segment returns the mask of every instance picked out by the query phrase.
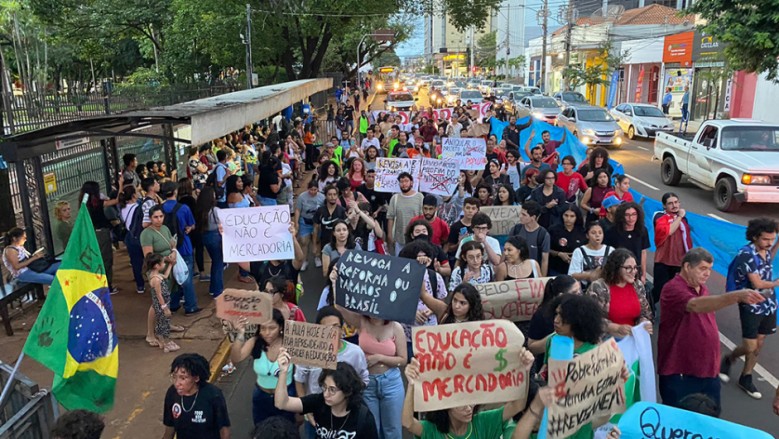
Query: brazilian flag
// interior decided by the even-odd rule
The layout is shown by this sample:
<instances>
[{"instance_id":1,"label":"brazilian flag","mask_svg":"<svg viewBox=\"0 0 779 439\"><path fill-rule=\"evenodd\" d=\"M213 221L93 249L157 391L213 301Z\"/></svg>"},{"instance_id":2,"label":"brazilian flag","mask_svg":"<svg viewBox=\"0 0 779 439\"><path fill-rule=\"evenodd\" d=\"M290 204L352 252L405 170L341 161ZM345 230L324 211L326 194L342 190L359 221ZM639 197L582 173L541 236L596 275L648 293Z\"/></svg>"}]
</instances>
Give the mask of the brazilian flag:
<instances>
[{"instance_id":1,"label":"brazilian flag","mask_svg":"<svg viewBox=\"0 0 779 439\"><path fill-rule=\"evenodd\" d=\"M54 372L53 392L59 403L68 410L84 409L100 413L106 412L113 407L115 387L118 371L118 342L113 311L104 267L94 229L85 204L82 204L60 266L42 309L24 346L24 353Z\"/></svg>"}]
</instances>

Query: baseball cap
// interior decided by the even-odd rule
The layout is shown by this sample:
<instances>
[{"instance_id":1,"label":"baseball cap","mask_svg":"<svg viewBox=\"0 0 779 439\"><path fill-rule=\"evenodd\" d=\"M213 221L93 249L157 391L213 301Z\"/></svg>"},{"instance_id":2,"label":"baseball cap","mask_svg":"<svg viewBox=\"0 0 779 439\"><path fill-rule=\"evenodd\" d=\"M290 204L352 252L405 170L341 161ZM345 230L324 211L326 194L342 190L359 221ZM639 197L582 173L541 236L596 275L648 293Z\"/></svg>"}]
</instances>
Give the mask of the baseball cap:
<instances>
[{"instance_id":1,"label":"baseball cap","mask_svg":"<svg viewBox=\"0 0 779 439\"><path fill-rule=\"evenodd\" d=\"M624 201L619 199L614 195L610 195L603 200L601 205L604 209L608 209L612 207L617 206L623 202Z\"/></svg>"}]
</instances>

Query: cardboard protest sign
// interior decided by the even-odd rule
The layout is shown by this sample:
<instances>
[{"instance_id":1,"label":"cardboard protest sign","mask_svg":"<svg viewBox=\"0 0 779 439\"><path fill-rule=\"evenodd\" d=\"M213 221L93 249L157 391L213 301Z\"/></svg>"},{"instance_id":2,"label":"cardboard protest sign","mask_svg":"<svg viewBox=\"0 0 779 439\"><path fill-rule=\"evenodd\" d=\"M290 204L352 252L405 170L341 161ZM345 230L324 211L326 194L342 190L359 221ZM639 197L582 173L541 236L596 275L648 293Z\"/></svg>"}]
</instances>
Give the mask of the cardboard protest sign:
<instances>
[{"instance_id":1,"label":"cardboard protest sign","mask_svg":"<svg viewBox=\"0 0 779 439\"><path fill-rule=\"evenodd\" d=\"M463 170L483 170L487 164L486 153L486 141L482 138L457 138L445 137L442 142L442 158L447 159L456 159L459 163L459 168Z\"/></svg>"},{"instance_id":2,"label":"cardboard protest sign","mask_svg":"<svg viewBox=\"0 0 779 439\"><path fill-rule=\"evenodd\" d=\"M459 181L460 170L458 161L451 159L442 160L427 158L422 158L421 171L419 179L419 190L426 193L447 196L451 196L456 189Z\"/></svg>"},{"instance_id":3,"label":"cardboard protest sign","mask_svg":"<svg viewBox=\"0 0 779 439\"><path fill-rule=\"evenodd\" d=\"M474 285L480 294L485 318L490 319L504 319L516 322L530 320L542 301L546 284L552 277L520 279Z\"/></svg>"},{"instance_id":4,"label":"cardboard protest sign","mask_svg":"<svg viewBox=\"0 0 779 439\"><path fill-rule=\"evenodd\" d=\"M513 227L519 223L519 219L521 208L521 206L487 206L479 208L479 212L487 214L491 218L492 226L488 234L492 236L508 235Z\"/></svg>"},{"instance_id":5,"label":"cardboard protest sign","mask_svg":"<svg viewBox=\"0 0 779 439\"><path fill-rule=\"evenodd\" d=\"M222 248L225 262L243 262L294 259L293 239L289 231L290 219L290 210L288 205L222 209L217 212L223 228L222 241Z\"/></svg>"},{"instance_id":6,"label":"cardboard protest sign","mask_svg":"<svg viewBox=\"0 0 779 439\"><path fill-rule=\"evenodd\" d=\"M414 323L420 292L426 269L414 260L389 256L358 250L349 250L339 259L336 295L336 304L364 315L400 322Z\"/></svg>"},{"instance_id":7,"label":"cardboard protest sign","mask_svg":"<svg viewBox=\"0 0 779 439\"><path fill-rule=\"evenodd\" d=\"M258 291L243 290L228 288L216 299L216 316L221 319L228 320L234 324L240 317L245 317L248 324L263 324L269 322L272 317L272 298L269 294Z\"/></svg>"},{"instance_id":8,"label":"cardboard protest sign","mask_svg":"<svg viewBox=\"0 0 779 439\"><path fill-rule=\"evenodd\" d=\"M740 439L768 439L773 438L770 434L759 430L731 422L690 411L684 410L661 404L645 402L637 402L624 413L618 424L624 438L717 438Z\"/></svg>"},{"instance_id":9,"label":"cardboard protest sign","mask_svg":"<svg viewBox=\"0 0 779 439\"><path fill-rule=\"evenodd\" d=\"M304 366L328 369L336 369L339 344L341 333L341 328L310 323L287 320L285 323L283 344L290 356L292 363Z\"/></svg>"},{"instance_id":10,"label":"cardboard protest sign","mask_svg":"<svg viewBox=\"0 0 779 439\"><path fill-rule=\"evenodd\" d=\"M489 320L434 326L412 327L412 338L415 356L420 364L420 380L414 384L414 410L425 412L472 404L498 403L519 400L527 397L529 380L529 367L524 369L519 360L519 353L524 343L524 336L514 323L504 320Z\"/></svg>"},{"instance_id":11,"label":"cardboard protest sign","mask_svg":"<svg viewBox=\"0 0 779 439\"><path fill-rule=\"evenodd\" d=\"M552 439L569 437L591 421L594 428L604 423L614 414L625 412L626 400L624 387L627 376L627 372L623 356L617 345L616 341L612 338L593 349L568 361L549 359L549 386L555 389L553 401L548 407L547 438Z\"/></svg>"},{"instance_id":12,"label":"cardboard protest sign","mask_svg":"<svg viewBox=\"0 0 779 439\"><path fill-rule=\"evenodd\" d=\"M376 169L375 191L380 192L396 193L400 191L399 184L397 177L403 172L408 172L414 177L413 186L414 191L419 189L419 173L421 162L420 160L403 158L377 158L375 171Z\"/></svg>"}]
</instances>

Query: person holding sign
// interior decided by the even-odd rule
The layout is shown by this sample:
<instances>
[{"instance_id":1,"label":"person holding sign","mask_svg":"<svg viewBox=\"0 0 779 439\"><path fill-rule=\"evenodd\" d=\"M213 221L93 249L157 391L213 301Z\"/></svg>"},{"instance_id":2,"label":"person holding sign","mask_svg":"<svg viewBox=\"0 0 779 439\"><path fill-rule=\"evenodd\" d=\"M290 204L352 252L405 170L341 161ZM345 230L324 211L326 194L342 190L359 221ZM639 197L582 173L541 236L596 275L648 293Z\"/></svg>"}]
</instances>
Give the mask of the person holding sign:
<instances>
[{"instance_id":1,"label":"person holding sign","mask_svg":"<svg viewBox=\"0 0 779 439\"><path fill-rule=\"evenodd\" d=\"M293 367L288 360L283 365L281 361L281 349L283 349L284 317L278 309L274 309L272 318L269 322L259 326L256 333L248 339L245 339L246 317L239 318L235 325L238 334L232 345L230 358L234 364L242 361L251 355L253 359L253 369L257 375L256 384L252 398L252 406L253 426L272 416L280 416L294 422L295 418L292 412L279 409L274 404L274 390L278 386L285 388L284 392L295 393L291 372Z\"/></svg>"},{"instance_id":2,"label":"person holding sign","mask_svg":"<svg viewBox=\"0 0 779 439\"><path fill-rule=\"evenodd\" d=\"M414 416L414 387L420 379L420 362L416 359L412 359L411 363L407 366L405 372L408 383L403 410L403 426L411 433L423 439L497 439L513 437L515 425L512 418L527 406L526 401L527 395L523 395L518 399L493 410L478 411L478 406L468 405L430 412L426 413L426 419L421 421ZM530 352L522 348L518 360L525 369L529 368L534 359Z\"/></svg>"}]
</instances>

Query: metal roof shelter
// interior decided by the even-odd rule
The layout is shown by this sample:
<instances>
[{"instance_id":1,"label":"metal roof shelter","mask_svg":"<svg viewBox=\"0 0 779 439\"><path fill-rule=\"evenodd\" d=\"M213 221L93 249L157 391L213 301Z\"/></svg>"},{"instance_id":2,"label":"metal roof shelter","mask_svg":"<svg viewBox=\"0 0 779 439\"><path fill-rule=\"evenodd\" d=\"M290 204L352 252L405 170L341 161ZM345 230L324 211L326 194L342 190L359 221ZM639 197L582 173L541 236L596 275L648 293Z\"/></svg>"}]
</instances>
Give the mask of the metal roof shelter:
<instances>
[{"instance_id":1,"label":"metal roof shelter","mask_svg":"<svg viewBox=\"0 0 779 439\"><path fill-rule=\"evenodd\" d=\"M121 157L125 152L154 154L155 160L163 158L169 169L177 169L179 158L186 155L186 144L202 144L274 115L286 108L332 87L332 78L321 78L294 81L255 88L168 106L88 118L62 123L0 140L0 155L11 165L7 171L0 171L0 185L10 189L10 193L0 190L0 200L9 199L10 203L2 203L10 214L16 214L12 222L26 228L29 242L54 250L47 200L69 199L73 204L82 183L87 180L102 181L108 192L118 179ZM117 146L117 138L144 138L145 145ZM50 178L46 183L44 175Z\"/></svg>"}]
</instances>

